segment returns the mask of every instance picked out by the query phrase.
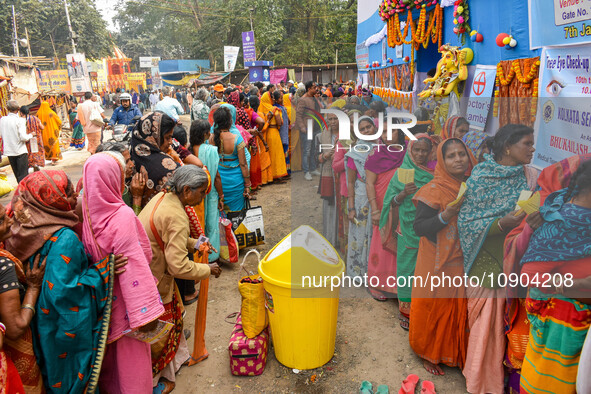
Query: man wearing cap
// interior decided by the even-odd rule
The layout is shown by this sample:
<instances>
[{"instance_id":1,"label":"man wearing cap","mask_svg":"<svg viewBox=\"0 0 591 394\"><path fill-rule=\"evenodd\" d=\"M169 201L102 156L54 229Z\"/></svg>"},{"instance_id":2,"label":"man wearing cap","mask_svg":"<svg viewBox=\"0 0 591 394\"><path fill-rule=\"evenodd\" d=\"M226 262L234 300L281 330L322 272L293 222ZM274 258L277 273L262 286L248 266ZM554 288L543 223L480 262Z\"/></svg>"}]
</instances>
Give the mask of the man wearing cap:
<instances>
[{"instance_id":1,"label":"man wearing cap","mask_svg":"<svg viewBox=\"0 0 591 394\"><path fill-rule=\"evenodd\" d=\"M223 101L224 91L224 87L220 82L213 87L213 96L208 99L207 104L211 109L213 99L218 99Z\"/></svg>"},{"instance_id":2,"label":"man wearing cap","mask_svg":"<svg viewBox=\"0 0 591 394\"><path fill-rule=\"evenodd\" d=\"M20 107L16 100L8 100L7 105L8 115L0 118L0 132L4 148L4 155L8 156L9 162L18 183L28 175L28 151L26 146L26 142L33 138L35 134L28 134L26 129L26 120L18 115Z\"/></svg>"},{"instance_id":3,"label":"man wearing cap","mask_svg":"<svg viewBox=\"0 0 591 394\"><path fill-rule=\"evenodd\" d=\"M294 86L294 82L293 80L289 80L287 84L287 89L290 94L295 95L295 94L297 91L296 87Z\"/></svg>"}]
</instances>

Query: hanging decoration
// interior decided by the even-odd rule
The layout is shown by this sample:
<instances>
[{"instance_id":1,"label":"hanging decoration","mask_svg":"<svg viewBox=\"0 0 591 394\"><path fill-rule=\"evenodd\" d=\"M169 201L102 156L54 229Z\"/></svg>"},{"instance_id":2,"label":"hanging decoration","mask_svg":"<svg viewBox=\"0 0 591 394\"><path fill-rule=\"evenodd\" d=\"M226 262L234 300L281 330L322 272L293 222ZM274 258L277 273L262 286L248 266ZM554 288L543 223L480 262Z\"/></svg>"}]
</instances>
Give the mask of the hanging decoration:
<instances>
[{"instance_id":1,"label":"hanging decoration","mask_svg":"<svg viewBox=\"0 0 591 394\"><path fill-rule=\"evenodd\" d=\"M382 20L386 21L396 14L406 11L410 11L413 9L425 8L428 6L433 6L438 4L438 0L384 0L379 7L379 14Z\"/></svg>"},{"instance_id":2,"label":"hanging decoration","mask_svg":"<svg viewBox=\"0 0 591 394\"><path fill-rule=\"evenodd\" d=\"M433 43L437 43L439 48L441 45L442 37L443 15L443 11L441 7L435 7L429 14L429 20L427 23L427 14L426 7L422 7L416 26L412 16L412 12L408 10L406 24L403 32L400 26L400 21L399 14L395 13L393 18L387 19L388 27L388 46L395 47L404 44L411 44L415 50L419 49L421 45L426 49L429 43L429 37ZM410 39L407 39L409 26L411 31Z\"/></svg>"},{"instance_id":3,"label":"hanging decoration","mask_svg":"<svg viewBox=\"0 0 591 394\"><path fill-rule=\"evenodd\" d=\"M483 41L483 35L477 31L476 30L472 30L470 33L471 41L480 43L481 42Z\"/></svg>"},{"instance_id":4,"label":"hanging decoration","mask_svg":"<svg viewBox=\"0 0 591 394\"><path fill-rule=\"evenodd\" d=\"M495 89L493 109L493 117L499 117L499 99L501 90L504 89L503 97L528 97L522 94L527 91L532 99L529 108L529 115L531 115L531 124L533 124L537 110L537 104L539 75L540 61L538 57L533 59L521 59L524 64L524 69L522 71L520 59L511 61L509 72L506 75L503 67L503 62L498 63L495 84ZM516 78L520 85L518 89L514 92L509 89ZM529 71L524 77L524 72L529 64Z\"/></svg>"},{"instance_id":5,"label":"hanging decoration","mask_svg":"<svg viewBox=\"0 0 591 394\"><path fill-rule=\"evenodd\" d=\"M373 87L373 93L380 97L389 107L393 107L399 109L404 109L408 111L412 111L413 97L413 92L407 92L401 91L394 89L389 88Z\"/></svg>"},{"instance_id":6,"label":"hanging decoration","mask_svg":"<svg viewBox=\"0 0 591 394\"><path fill-rule=\"evenodd\" d=\"M467 0L457 0L454 4L454 13L453 11L454 20L453 21L455 26L452 31L458 36L459 41L463 44L465 44L465 38L467 33L470 33L471 29L468 21L470 14Z\"/></svg>"}]
</instances>

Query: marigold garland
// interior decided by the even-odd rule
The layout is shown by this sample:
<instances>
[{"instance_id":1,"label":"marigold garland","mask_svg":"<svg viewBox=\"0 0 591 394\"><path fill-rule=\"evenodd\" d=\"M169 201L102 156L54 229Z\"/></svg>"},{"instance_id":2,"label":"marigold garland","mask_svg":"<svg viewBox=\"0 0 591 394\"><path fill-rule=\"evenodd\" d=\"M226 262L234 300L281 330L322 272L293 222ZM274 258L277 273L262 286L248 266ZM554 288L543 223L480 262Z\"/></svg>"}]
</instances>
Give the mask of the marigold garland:
<instances>
[{"instance_id":1,"label":"marigold garland","mask_svg":"<svg viewBox=\"0 0 591 394\"><path fill-rule=\"evenodd\" d=\"M507 86L511 84L516 76L518 81L523 84L529 84L533 82L532 89L532 97L531 108L530 110L532 117L535 117L537 110L537 104L539 80L539 75L538 75L540 64L539 60L533 63L526 77L524 77L518 59L516 59L511 64L510 71L505 79L503 68L501 63L498 63L497 68L497 73L495 81L495 88L493 110L493 116L498 118L499 100L499 96L500 86Z\"/></svg>"},{"instance_id":2,"label":"marigold garland","mask_svg":"<svg viewBox=\"0 0 591 394\"><path fill-rule=\"evenodd\" d=\"M428 26L427 23L427 11L422 7L417 24L413 23L412 12L408 10L406 25L403 32L401 32L399 15L395 13L394 18L388 19L388 46L395 47L402 44L413 45L414 49L418 50L422 44L425 49L428 45L430 36L433 43L437 43L440 48L442 40L443 12L441 7L435 7L430 16ZM409 27L410 25L411 33L410 39L407 39Z\"/></svg>"}]
</instances>

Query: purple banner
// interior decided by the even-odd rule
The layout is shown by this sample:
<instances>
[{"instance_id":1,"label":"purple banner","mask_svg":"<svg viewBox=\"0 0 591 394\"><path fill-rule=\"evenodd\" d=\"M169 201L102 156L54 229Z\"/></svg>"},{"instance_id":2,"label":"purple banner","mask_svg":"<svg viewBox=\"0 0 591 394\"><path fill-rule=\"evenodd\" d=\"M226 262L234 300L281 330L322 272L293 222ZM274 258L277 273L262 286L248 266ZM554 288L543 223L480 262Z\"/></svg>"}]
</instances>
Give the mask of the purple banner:
<instances>
[{"instance_id":1,"label":"purple banner","mask_svg":"<svg viewBox=\"0 0 591 394\"><path fill-rule=\"evenodd\" d=\"M252 61L256 61L256 53L254 35L254 31L249 31L247 32L242 32L243 52L244 62Z\"/></svg>"}]
</instances>

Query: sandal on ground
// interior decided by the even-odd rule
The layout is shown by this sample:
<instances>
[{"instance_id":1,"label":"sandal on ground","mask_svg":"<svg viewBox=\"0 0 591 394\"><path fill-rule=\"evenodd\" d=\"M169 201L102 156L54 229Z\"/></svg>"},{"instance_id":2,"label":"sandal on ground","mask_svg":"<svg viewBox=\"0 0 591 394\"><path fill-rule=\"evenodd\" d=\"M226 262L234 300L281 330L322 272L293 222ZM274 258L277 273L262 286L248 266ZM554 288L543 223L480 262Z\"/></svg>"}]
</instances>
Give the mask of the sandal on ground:
<instances>
[{"instance_id":1,"label":"sandal on ground","mask_svg":"<svg viewBox=\"0 0 591 394\"><path fill-rule=\"evenodd\" d=\"M188 296L192 298L187 299L183 299L183 305L188 306L186 305L190 305L194 303L198 300L199 295L199 291L197 291L194 293L195 294Z\"/></svg>"},{"instance_id":2,"label":"sandal on ground","mask_svg":"<svg viewBox=\"0 0 591 394\"><path fill-rule=\"evenodd\" d=\"M389 387L386 385L379 385L375 393L376 394L389 394Z\"/></svg>"},{"instance_id":3,"label":"sandal on ground","mask_svg":"<svg viewBox=\"0 0 591 394\"><path fill-rule=\"evenodd\" d=\"M175 383L174 382L170 382L164 379L163 378L153 389L153 394L167 394L173 391L175 387Z\"/></svg>"},{"instance_id":4,"label":"sandal on ground","mask_svg":"<svg viewBox=\"0 0 591 394\"><path fill-rule=\"evenodd\" d=\"M363 381L361 384L359 392L361 394L373 394L373 386L371 382L367 381Z\"/></svg>"},{"instance_id":5,"label":"sandal on ground","mask_svg":"<svg viewBox=\"0 0 591 394\"><path fill-rule=\"evenodd\" d=\"M384 302L388 300L388 298L382 293L378 291L374 291L370 289L368 289L368 291L375 301Z\"/></svg>"},{"instance_id":6,"label":"sandal on ground","mask_svg":"<svg viewBox=\"0 0 591 394\"><path fill-rule=\"evenodd\" d=\"M424 381L421 382L421 394L436 394L435 388L433 382L424 380Z\"/></svg>"},{"instance_id":7,"label":"sandal on ground","mask_svg":"<svg viewBox=\"0 0 591 394\"><path fill-rule=\"evenodd\" d=\"M398 393L401 394L414 394L416 386L419 380L418 376L414 374L409 374L406 379L404 379L401 385L401 387Z\"/></svg>"},{"instance_id":8,"label":"sandal on ground","mask_svg":"<svg viewBox=\"0 0 591 394\"><path fill-rule=\"evenodd\" d=\"M405 331L409 331L409 322L410 324L409 318L405 316L402 314L399 315L400 324L401 328L405 330Z\"/></svg>"}]
</instances>

